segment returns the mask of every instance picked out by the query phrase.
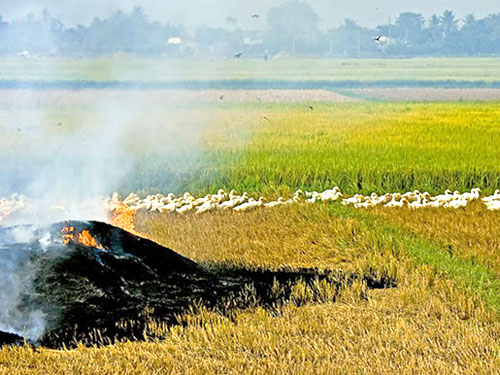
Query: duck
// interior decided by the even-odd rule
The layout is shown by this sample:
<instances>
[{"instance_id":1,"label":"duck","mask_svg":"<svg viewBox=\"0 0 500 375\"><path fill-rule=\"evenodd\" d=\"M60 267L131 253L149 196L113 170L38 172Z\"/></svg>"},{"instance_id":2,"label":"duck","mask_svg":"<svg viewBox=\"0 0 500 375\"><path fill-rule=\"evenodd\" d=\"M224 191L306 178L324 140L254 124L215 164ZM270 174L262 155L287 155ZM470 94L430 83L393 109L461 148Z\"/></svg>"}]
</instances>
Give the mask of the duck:
<instances>
[{"instance_id":1,"label":"duck","mask_svg":"<svg viewBox=\"0 0 500 375\"><path fill-rule=\"evenodd\" d=\"M286 204L287 200L285 198L281 197L280 197L275 201L264 203L265 208L266 207L275 207L281 205Z\"/></svg>"},{"instance_id":2,"label":"duck","mask_svg":"<svg viewBox=\"0 0 500 375\"><path fill-rule=\"evenodd\" d=\"M358 203L354 203L354 208L369 208L374 206L374 205L371 200L366 200L366 201Z\"/></svg>"},{"instance_id":3,"label":"duck","mask_svg":"<svg viewBox=\"0 0 500 375\"><path fill-rule=\"evenodd\" d=\"M150 211L155 212L156 210L157 212L160 207L164 206L164 203L160 201L156 201L156 200L151 202L151 206Z\"/></svg>"},{"instance_id":4,"label":"duck","mask_svg":"<svg viewBox=\"0 0 500 375\"><path fill-rule=\"evenodd\" d=\"M494 200L496 201L491 201L486 203L486 205L487 209L493 211L500 210L500 200Z\"/></svg>"},{"instance_id":5,"label":"duck","mask_svg":"<svg viewBox=\"0 0 500 375\"><path fill-rule=\"evenodd\" d=\"M418 196L416 200L412 202L409 203L408 206L411 209L416 209L425 207L425 203L422 201L424 201L422 196Z\"/></svg>"},{"instance_id":6,"label":"duck","mask_svg":"<svg viewBox=\"0 0 500 375\"><path fill-rule=\"evenodd\" d=\"M445 208L455 208L455 209L459 208L466 207L468 203L468 200L466 199L453 199L444 205Z\"/></svg>"},{"instance_id":7,"label":"duck","mask_svg":"<svg viewBox=\"0 0 500 375\"><path fill-rule=\"evenodd\" d=\"M212 201L209 201L197 208L196 214L202 214L206 212L210 211L216 208L217 207L217 203Z\"/></svg>"},{"instance_id":8,"label":"duck","mask_svg":"<svg viewBox=\"0 0 500 375\"><path fill-rule=\"evenodd\" d=\"M388 193L387 193L380 197L377 203L377 205L382 205L387 203L391 201L392 197L392 194Z\"/></svg>"},{"instance_id":9,"label":"duck","mask_svg":"<svg viewBox=\"0 0 500 375\"><path fill-rule=\"evenodd\" d=\"M248 202L242 204L238 206L232 209L238 212L247 211L254 209L263 205L265 201L264 197L260 197L258 201L252 198L249 199Z\"/></svg>"},{"instance_id":10,"label":"duck","mask_svg":"<svg viewBox=\"0 0 500 375\"><path fill-rule=\"evenodd\" d=\"M202 197L198 198L193 201L192 202L193 206L196 207L203 205L207 200L206 201L206 197Z\"/></svg>"},{"instance_id":11,"label":"duck","mask_svg":"<svg viewBox=\"0 0 500 375\"><path fill-rule=\"evenodd\" d=\"M386 207L403 207L404 205L409 203L407 199L404 197L399 200L396 200L396 196L394 194L393 197L391 201L383 206Z\"/></svg>"},{"instance_id":12,"label":"duck","mask_svg":"<svg viewBox=\"0 0 500 375\"><path fill-rule=\"evenodd\" d=\"M356 193L353 197L344 199L343 200L341 203L341 204L346 205L365 202L364 201L367 199L363 195L357 194Z\"/></svg>"},{"instance_id":13,"label":"duck","mask_svg":"<svg viewBox=\"0 0 500 375\"><path fill-rule=\"evenodd\" d=\"M421 194L419 190L413 190L415 191L405 193L401 196L405 198L410 202L412 202L418 199L418 198Z\"/></svg>"},{"instance_id":14,"label":"duck","mask_svg":"<svg viewBox=\"0 0 500 375\"><path fill-rule=\"evenodd\" d=\"M478 188L473 188L470 193L468 192L462 194L462 198L463 198L469 201L476 200L480 198L480 189Z\"/></svg>"},{"instance_id":15,"label":"duck","mask_svg":"<svg viewBox=\"0 0 500 375\"><path fill-rule=\"evenodd\" d=\"M197 208L197 213L199 212L201 213L206 212L217 207L218 203L218 201L216 197L212 197Z\"/></svg>"},{"instance_id":16,"label":"duck","mask_svg":"<svg viewBox=\"0 0 500 375\"><path fill-rule=\"evenodd\" d=\"M438 196L434 197L434 200L446 202L452 199L453 197L453 195L450 189L446 189L444 193L445 194L436 195Z\"/></svg>"},{"instance_id":17,"label":"duck","mask_svg":"<svg viewBox=\"0 0 500 375\"><path fill-rule=\"evenodd\" d=\"M216 195L217 198L219 203L222 202L223 202L229 198L228 194L222 189L219 189Z\"/></svg>"},{"instance_id":18,"label":"duck","mask_svg":"<svg viewBox=\"0 0 500 375\"><path fill-rule=\"evenodd\" d=\"M142 210L144 211L148 211L150 210L152 206L152 202L148 200L146 200L136 206L136 210L138 211Z\"/></svg>"},{"instance_id":19,"label":"duck","mask_svg":"<svg viewBox=\"0 0 500 375\"><path fill-rule=\"evenodd\" d=\"M493 195L486 197L482 198L481 200L484 202L491 202L496 200L500 200L500 189L496 189Z\"/></svg>"},{"instance_id":20,"label":"duck","mask_svg":"<svg viewBox=\"0 0 500 375\"><path fill-rule=\"evenodd\" d=\"M135 193L130 193L123 201L123 203L127 205L136 204L140 203L141 200L139 196Z\"/></svg>"},{"instance_id":21,"label":"duck","mask_svg":"<svg viewBox=\"0 0 500 375\"><path fill-rule=\"evenodd\" d=\"M241 196L236 199L235 198L236 205L240 205L244 203L249 201L251 199L249 194L246 192L244 192Z\"/></svg>"},{"instance_id":22,"label":"duck","mask_svg":"<svg viewBox=\"0 0 500 375\"><path fill-rule=\"evenodd\" d=\"M294 196L293 194L294 198L296 196L300 198L303 197L305 197L305 194L303 190L302 189L298 189L294 192Z\"/></svg>"},{"instance_id":23,"label":"duck","mask_svg":"<svg viewBox=\"0 0 500 375\"><path fill-rule=\"evenodd\" d=\"M315 191L314 191L309 199L306 200L306 202L310 203L314 203L319 200L321 200L321 194Z\"/></svg>"},{"instance_id":24,"label":"duck","mask_svg":"<svg viewBox=\"0 0 500 375\"><path fill-rule=\"evenodd\" d=\"M301 198L295 196L290 199L285 200L284 198L282 203L282 205L286 205L297 204L302 202Z\"/></svg>"},{"instance_id":25,"label":"duck","mask_svg":"<svg viewBox=\"0 0 500 375\"><path fill-rule=\"evenodd\" d=\"M177 208L176 211L179 214L184 214L193 209L193 206L191 202L190 202L186 204L181 206L182 207Z\"/></svg>"},{"instance_id":26,"label":"duck","mask_svg":"<svg viewBox=\"0 0 500 375\"><path fill-rule=\"evenodd\" d=\"M237 198L234 198L234 197L230 199L222 203L221 203L216 207L219 209L229 209L234 208L237 204Z\"/></svg>"},{"instance_id":27,"label":"duck","mask_svg":"<svg viewBox=\"0 0 500 375\"><path fill-rule=\"evenodd\" d=\"M329 190L325 190L324 192L320 193L320 196L321 200L325 202L330 201L335 201L339 199L340 198L340 194L335 189L331 189Z\"/></svg>"},{"instance_id":28,"label":"duck","mask_svg":"<svg viewBox=\"0 0 500 375\"><path fill-rule=\"evenodd\" d=\"M171 203L164 205L158 208L158 212L162 213L163 214L168 213L175 212L177 208L175 202L171 202Z\"/></svg>"},{"instance_id":29,"label":"duck","mask_svg":"<svg viewBox=\"0 0 500 375\"><path fill-rule=\"evenodd\" d=\"M446 204L441 200L430 200L425 203L425 207L434 208L439 208L444 206L442 205Z\"/></svg>"},{"instance_id":30,"label":"duck","mask_svg":"<svg viewBox=\"0 0 500 375\"><path fill-rule=\"evenodd\" d=\"M409 202L406 198L402 198L400 201L395 203L393 207L395 207L400 208L408 205L409 203Z\"/></svg>"}]
</instances>

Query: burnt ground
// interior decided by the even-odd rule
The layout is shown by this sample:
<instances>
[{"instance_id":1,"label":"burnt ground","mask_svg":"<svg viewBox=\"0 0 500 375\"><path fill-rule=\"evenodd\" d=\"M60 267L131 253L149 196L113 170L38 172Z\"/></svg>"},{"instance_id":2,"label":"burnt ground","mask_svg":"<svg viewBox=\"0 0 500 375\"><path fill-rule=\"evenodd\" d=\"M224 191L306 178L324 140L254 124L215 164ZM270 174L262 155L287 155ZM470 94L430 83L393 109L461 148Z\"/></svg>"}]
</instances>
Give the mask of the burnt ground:
<instances>
[{"instance_id":1,"label":"burnt ground","mask_svg":"<svg viewBox=\"0 0 500 375\"><path fill-rule=\"evenodd\" d=\"M261 306L271 309L291 299L292 286L300 280L311 286L313 291L315 280L326 280L339 289L346 284L360 278L356 275L346 275L341 272L331 273L319 272L315 269L289 270L274 272L219 267L207 269L169 249L105 223L69 221L55 224L47 229L32 229L33 235L29 242L19 242L16 233L20 227L0 228L0 253L4 259L17 259L14 272L32 272L33 276L18 300L16 309L26 316L35 311L41 311L45 322L43 333L33 344L56 348L64 345L72 346L78 342L96 343L96 331L104 338L115 339L140 339L144 337L144 329L151 320L160 320L170 324L178 324L177 317L196 303L229 315L233 309ZM64 243L61 234L64 227L72 227L75 235L87 229L102 248L85 246L74 240ZM394 286L394 279L375 277L365 277L368 288L384 288ZM0 344L24 344L23 337L0 331ZM31 227L22 227L24 232ZM294 300L297 305L302 301Z\"/></svg>"}]
</instances>

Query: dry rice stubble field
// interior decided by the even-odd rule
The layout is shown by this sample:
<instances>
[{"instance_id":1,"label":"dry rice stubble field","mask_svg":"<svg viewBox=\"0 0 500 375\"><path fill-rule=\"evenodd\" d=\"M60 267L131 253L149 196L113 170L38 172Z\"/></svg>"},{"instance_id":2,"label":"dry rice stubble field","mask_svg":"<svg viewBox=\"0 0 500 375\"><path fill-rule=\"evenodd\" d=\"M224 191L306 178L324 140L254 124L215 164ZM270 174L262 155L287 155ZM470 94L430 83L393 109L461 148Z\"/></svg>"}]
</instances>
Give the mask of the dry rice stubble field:
<instances>
[{"instance_id":1,"label":"dry rice stubble field","mask_svg":"<svg viewBox=\"0 0 500 375\"><path fill-rule=\"evenodd\" d=\"M498 340L500 329L497 314L469 292L457 288L452 281L429 266L418 266L404 251L404 247L357 219L334 216L328 205L278 208L265 213L256 211L247 214L215 213L201 216L147 215L138 218L139 228L155 239L177 246L180 253L196 255L198 260L208 259L241 265L279 267L301 257L304 249L312 255L291 267L315 266L318 261L325 260L324 267L348 269L386 269L389 263L398 281L397 288L367 291L361 283L346 290L334 301L327 298L321 303L311 303L298 307L292 303L272 312L259 308L239 311L230 319L201 308L182 318L186 325L170 328L152 324L151 333L161 339L142 343L122 343L100 349L82 347L72 351L44 351L35 354L30 348L4 349L0 355L0 366L12 373L73 373L90 374L96 371L106 374L131 373L166 373L195 374L205 372L228 374L242 372L287 374L302 373L360 373L387 374L396 372L404 374L421 373L494 373L499 369ZM276 229L303 220L315 225L313 229L298 225L291 231L274 233ZM360 256L353 256L348 260L342 258L343 247ZM220 231L209 229L223 226L227 242L220 242ZM246 254L233 250L236 242L241 249L255 249ZM296 288L297 298L303 298L304 289ZM324 249L329 240L328 247L333 254L329 255ZM313 235L317 243L310 241Z\"/></svg>"}]
</instances>

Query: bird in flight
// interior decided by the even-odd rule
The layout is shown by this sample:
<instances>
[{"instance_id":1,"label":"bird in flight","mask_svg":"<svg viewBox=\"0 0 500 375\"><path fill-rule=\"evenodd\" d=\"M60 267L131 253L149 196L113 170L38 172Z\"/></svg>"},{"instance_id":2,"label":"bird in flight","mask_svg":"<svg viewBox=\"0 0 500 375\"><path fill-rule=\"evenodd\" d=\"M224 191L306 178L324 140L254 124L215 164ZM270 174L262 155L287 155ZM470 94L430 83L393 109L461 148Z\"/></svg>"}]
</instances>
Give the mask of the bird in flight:
<instances>
[{"instance_id":1,"label":"bird in flight","mask_svg":"<svg viewBox=\"0 0 500 375\"><path fill-rule=\"evenodd\" d=\"M389 38L385 36L379 35L373 39L375 40L375 41L381 44L386 43L389 41Z\"/></svg>"},{"instance_id":2,"label":"bird in flight","mask_svg":"<svg viewBox=\"0 0 500 375\"><path fill-rule=\"evenodd\" d=\"M312 105L308 105L310 106L308 107L311 111L315 109L313 107Z\"/></svg>"},{"instance_id":3,"label":"bird in flight","mask_svg":"<svg viewBox=\"0 0 500 375\"><path fill-rule=\"evenodd\" d=\"M220 95L222 96L219 96L219 100L223 100L224 99L224 95Z\"/></svg>"},{"instance_id":4,"label":"bird in flight","mask_svg":"<svg viewBox=\"0 0 500 375\"><path fill-rule=\"evenodd\" d=\"M252 14L251 17L257 19L261 16L258 14Z\"/></svg>"},{"instance_id":5,"label":"bird in flight","mask_svg":"<svg viewBox=\"0 0 500 375\"><path fill-rule=\"evenodd\" d=\"M241 57L243 53L241 52L238 53L233 56L236 58L240 58Z\"/></svg>"}]
</instances>

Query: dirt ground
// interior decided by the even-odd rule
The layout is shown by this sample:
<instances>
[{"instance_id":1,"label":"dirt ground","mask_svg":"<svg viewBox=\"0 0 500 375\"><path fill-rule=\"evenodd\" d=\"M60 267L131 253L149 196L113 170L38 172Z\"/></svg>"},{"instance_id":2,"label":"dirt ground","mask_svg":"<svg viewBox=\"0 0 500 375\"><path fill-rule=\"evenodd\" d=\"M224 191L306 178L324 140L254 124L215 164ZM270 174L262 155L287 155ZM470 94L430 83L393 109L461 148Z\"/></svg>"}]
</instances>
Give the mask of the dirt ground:
<instances>
[{"instance_id":1,"label":"dirt ground","mask_svg":"<svg viewBox=\"0 0 500 375\"><path fill-rule=\"evenodd\" d=\"M289 89L250 90L243 89L229 90L130 90L100 89L68 90L20 90L8 89L0 90L0 109L18 109L35 106L51 106L55 103L62 106L81 105L111 105L115 103L122 105L126 103L166 106L168 107L201 103L233 103L256 102L278 103L319 102L351 102L369 100L404 101L420 101L424 102L441 101L500 101L500 89L456 89L434 88L366 88L342 91L345 95L331 91L318 89L313 90Z\"/></svg>"},{"instance_id":2,"label":"dirt ground","mask_svg":"<svg viewBox=\"0 0 500 375\"><path fill-rule=\"evenodd\" d=\"M436 88L368 88L364 89L353 89L348 91L357 97L371 99L394 101L481 101L495 101L500 100L500 89L458 89Z\"/></svg>"},{"instance_id":3,"label":"dirt ground","mask_svg":"<svg viewBox=\"0 0 500 375\"><path fill-rule=\"evenodd\" d=\"M109 100L113 102L117 101L138 100L153 104L163 104L167 105L197 103L217 103L268 102L317 102L321 101L332 102L346 102L359 101L359 99L349 97L327 90L198 90L112 90L106 89L100 90L90 89L88 90L0 90L0 104L10 107L22 106L23 104L31 104L46 105L56 102L60 104L92 104L100 102L104 104Z\"/></svg>"}]
</instances>

